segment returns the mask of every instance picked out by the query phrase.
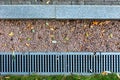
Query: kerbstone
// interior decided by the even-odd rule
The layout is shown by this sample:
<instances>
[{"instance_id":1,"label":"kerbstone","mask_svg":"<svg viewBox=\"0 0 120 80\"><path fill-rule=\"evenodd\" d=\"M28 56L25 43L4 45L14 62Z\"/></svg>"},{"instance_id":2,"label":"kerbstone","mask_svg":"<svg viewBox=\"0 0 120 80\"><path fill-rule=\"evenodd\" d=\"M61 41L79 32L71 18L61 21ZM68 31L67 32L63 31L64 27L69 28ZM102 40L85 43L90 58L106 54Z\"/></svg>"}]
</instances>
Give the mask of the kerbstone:
<instances>
[{"instance_id":1,"label":"kerbstone","mask_svg":"<svg viewBox=\"0 0 120 80\"><path fill-rule=\"evenodd\" d=\"M36 18L44 18L42 19L47 18L55 18L55 7L48 5L28 5L30 6L26 5L11 5L13 6L7 5L3 5L1 6L0 7L0 18L1 18L5 19L3 18L8 19L13 19L26 18L24 19L29 18L29 19Z\"/></svg>"},{"instance_id":2,"label":"kerbstone","mask_svg":"<svg viewBox=\"0 0 120 80\"><path fill-rule=\"evenodd\" d=\"M86 6L82 5L77 6L79 5L68 5L64 6L66 5L62 5L60 6L56 6L56 18L59 19L120 19L120 6L110 6L106 5L108 6L102 5L98 5L100 6L96 5L84 5Z\"/></svg>"},{"instance_id":3,"label":"kerbstone","mask_svg":"<svg viewBox=\"0 0 120 80\"><path fill-rule=\"evenodd\" d=\"M57 19L120 19L120 6L116 5L117 6L113 5L109 6L110 5L11 5L13 6L9 5L1 5L0 8L0 18L3 19L54 19L52 18Z\"/></svg>"}]
</instances>

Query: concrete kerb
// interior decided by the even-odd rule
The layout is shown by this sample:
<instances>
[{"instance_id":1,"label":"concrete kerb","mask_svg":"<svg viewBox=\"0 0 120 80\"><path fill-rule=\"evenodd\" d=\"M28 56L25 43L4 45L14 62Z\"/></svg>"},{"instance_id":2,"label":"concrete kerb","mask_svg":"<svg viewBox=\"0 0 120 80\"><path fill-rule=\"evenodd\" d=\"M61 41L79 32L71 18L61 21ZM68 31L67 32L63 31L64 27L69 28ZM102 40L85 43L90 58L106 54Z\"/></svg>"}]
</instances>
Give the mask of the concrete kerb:
<instances>
[{"instance_id":1,"label":"concrete kerb","mask_svg":"<svg viewBox=\"0 0 120 80\"><path fill-rule=\"evenodd\" d=\"M120 6L118 5L0 5L0 18L3 19L120 19Z\"/></svg>"}]
</instances>

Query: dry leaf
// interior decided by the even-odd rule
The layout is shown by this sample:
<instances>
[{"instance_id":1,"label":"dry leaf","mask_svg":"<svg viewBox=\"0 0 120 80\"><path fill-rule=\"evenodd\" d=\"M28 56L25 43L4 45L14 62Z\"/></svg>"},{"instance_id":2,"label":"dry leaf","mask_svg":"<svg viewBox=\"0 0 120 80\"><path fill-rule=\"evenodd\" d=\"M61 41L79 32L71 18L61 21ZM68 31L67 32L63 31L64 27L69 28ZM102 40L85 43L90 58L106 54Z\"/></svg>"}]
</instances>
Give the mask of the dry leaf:
<instances>
[{"instance_id":1,"label":"dry leaf","mask_svg":"<svg viewBox=\"0 0 120 80\"><path fill-rule=\"evenodd\" d=\"M101 27L104 23L105 22L100 22L99 24Z\"/></svg>"},{"instance_id":2,"label":"dry leaf","mask_svg":"<svg viewBox=\"0 0 120 80\"><path fill-rule=\"evenodd\" d=\"M65 40L68 41L70 39L67 37L65 37Z\"/></svg>"},{"instance_id":3,"label":"dry leaf","mask_svg":"<svg viewBox=\"0 0 120 80\"><path fill-rule=\"evenodd\" d=\"M98 25L99 22L97 21L93 21L92 24L94 25Z\"/></svg>"},{"instance_id":4,"label":"dry leaf","mask_svg":"<svg viewBox=\"0 0 120 80\"><path fill-rule=\"evenodd\" d=\"M50 0L49 0L45 3L48 4L50 3Z\"/></svg>"},{"instance_id":5,"label":"dry leaf","mask_svg":"<svg viewBox=\"0 0 120 80\"><path fill-rule=\"evenodd\" d=\"M29 43L25 43L25 44L28 48L30 45Z\"/></svg>"},{"instance_id":6,"label":"dry leaf","mask_svg":"<svg viewBox=\"0 0 120 80\"><path fill-rule=\"evenodd\" d=\"M113 38L113 34L112 33L108 36L111 38Z\"/></svg>"},{"instance_id":7,"label":"dry leaf","mask_svg":"<svg viewBox=\"0 0 120 80\"><path fill-rule=\"evenodd\" d=\"M49 26L49 24L50 23L46 22L46 25Z\"/></svg>"},{"instance_id":8,"label":"dry leaf","mask_svg":"<svg viewBox=\"0 0 120 80\"><path fill-rule=\"evenodd\" d=\"M13 55L15 55L15 51L13 49L12 54Z\"/></svg>"},{"instance_id":9,"label":"dry leaf","mask_svg":"<svg viewBox=\"0 0 120 80\"><path fill-rule=\"evenodd\" d=\"M86 24L82 27L86 28L88 26Z\"/></svg>"},{"instance_id":10,"label":"dry leaf","mask_svg":"<svg viewBox=\"0 0 120 80\"><path fill-rule=\"evenodd\" d=\"M104 71L100 74L105 75L111 74L111 72L109 71Z\"/></svg>"},{"instance_id":11,"label":"dry leaf","mask_svg":"<svg viewBox=\"0 0 120 80\"><path fill-rule=\"evenodd\" d=\"M51 39L52 38L56 37L54 35L50 35Z\"/></svg>"},{"instance_id":12,"label":"dry leaf","mask_svg":"<svg viewBox=\"0 0 120 80\"><path fill-rule=\"evenodd\" d=\"M4 78L8 79L11 77L7 76Z\"/></svg>"},{"instance_id":13,"label":"dry leaf","mask_svg":"<svg viewBox=\"0 0 120 80\"><path fill-rule=\"evenodd\" d=\"M15 33L11 32L10 31L9 36L13 37L11 36L14 36L14 34Z\"/></svg>"},{"instance_id":14,"label":"dry leaf","mask_svg":"<svg viewBox=\"0 0 120 80\"><path fill-rule=\"evenodd\" d=\"M31 39L32 38L27 38L27 41L30 41Z\"/></svg>"},{"instance_id":15,"label":"dry leaf","mask_svg":"<svg viewBox=\"0 0 120 80\"><path fill-rule=\"evenodd\" d=\"M116 73L117 76L120 80L120 77L119 73Z\"/></svg>"},{"instance_id":16,"label":"dry leaf","mask_svg":"<svg viewBox=\"0 0 120 80\"><path fill-rule=\"evenodd\" d=\"M26 26L28 27L25 27L25 30L30 30L34 28L30 23Z\"/></svg>"},{"instance_id":17,"label":"dry leaf","mask_svg":"<svg viewBox=\"0 0 120 80\"><path fill-rule=\"evenodd\" d=\"M35 33L35 30L33 29L30 31L33 33Z\"/></svg>"},{"instance_id":18,"label":"dry leaf","mask_svg":"<svg viewBox=\"0 0 120 80\"><path fill-rule=\"evenodd\" d=\"M106 31L104 30L100 31L103 33Z\"/></svg>"},{"instance_id":19,"label":"dry leaf","mask_svg":"<svg viewBox=\"0 0 120 80\"><path fill-rule=\"evenodd\" d=\"M53 40L52 43L54 43L54 44L58 42L55 40Z\"/></svg>"},{"instance_id":20,"label":"dry leaf","mask_svg":"<svg viewBox=\"0 0 120 80\"><path fill-rule=\"evenodd\" d=\"M75 27L72 27L70 31L73 32L75 29Z\"/></svg>"},{"instance_id":21,"label":"dry leaf","mask_svg":"<svg viewBox=\"0 0 120 80\"><path fill-rule=\"evenodd\" d=\"M7 45L6 43L1 45L4 47L8 46Z\"/></svg>"},{"instance_id":22,"label":"dry leaf","mask_svg":"<svg viewBox=\"0 0 120 80\"><path fill-rule=\"evenodd\" d=\"M89 34L87 33L84 34L86 35L84 36L89 37Z\"/></svg>"},{"instance_id":23,"label":"dry leaf","mask_svg":"<svg viewBox=\"0 0 120 80\"><path fill-rule=\"evenodd\" d=\"M52 31L56 30L55 29L51 27L50 30Z\"/></svg>"},{"instance_id":24,"label":"dry leaf","mask_svg":"<svg viewBox=\"0 0 120 80\"><path fill-rule=\"evenodd\" d=\"M95 26L91 25L90 28L93 28Z\"/></svg>"},{"instance_id":25,"label":"dry leaf","mask_svg":"<svg viewBox=\"0 0 120 80\"><path fill-rule=\"evenodd\" d=\"M21 43L23 40L23 38L19 37L18 39Z\"/></svg>"},{"instance_id":26,"label":"dry leaf","mask_svg":"<svg viewBox=\"0 0 120 80\"><path fill-rule=\"evenodd\" d=\"M17 33L21 34L23 32L20 31Z\"/></svg>"},{"instance_id":27,"label":"dry leaf","mask_svg":"<svg viewBox=\"0 0 120 80\"><path fill-rule=\"evenodd\" d=\"M11 51L15 51L14 50L13 46L12 48L10 48Z\"/></svg>"},{"instance_id":28,"label":"dry leaf","mask_svg":"<svg viewBox=\"0 0 120 80\"><path fill-rule=\"evenodd\" d=\"M106 21L103 23L108 24L110 23L110 21Z\"/></svg>"}]
</instances>

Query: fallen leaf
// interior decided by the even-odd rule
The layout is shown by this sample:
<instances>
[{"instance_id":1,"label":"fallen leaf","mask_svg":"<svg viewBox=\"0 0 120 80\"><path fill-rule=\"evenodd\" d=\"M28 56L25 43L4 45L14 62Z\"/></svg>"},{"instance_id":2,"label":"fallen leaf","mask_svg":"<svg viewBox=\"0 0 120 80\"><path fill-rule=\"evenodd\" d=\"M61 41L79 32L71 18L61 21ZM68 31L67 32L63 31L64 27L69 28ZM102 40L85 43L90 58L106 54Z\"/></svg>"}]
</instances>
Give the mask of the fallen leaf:
<instances>
[{"instance_id":1,"label":"fallen leaf","mask_svg":"<svg viewBox=\"0 0 120 80\"><path fill-rule=\"evenodd\" d=\"M97 21L93 21L92 24L94 25L98 25L99 22Z\"/></svg>"},{"instance_id":2,"label":"fallen leaf","mask_svg":"<svg viewBox=\"0 0 120 80\"><path fill-rule=\"evenodd\" d=\"M56 37L54 35L50 35L51 39L52 38Z\"/></svg>"},{"instance_id":3,"label":"fallen leaf","mask_svg":"<svg viewBox=\"0 0 120 80\"><path fill-rule=\"evenodd\" d=\"M102 38L104 35L105 34L100 34L100 38Z\"/></svg>"},{"instance_id":4,"label":"fallen leaf","mask_svg":"<svg viewBox=\"0 0 120 80\"><path fill-rule=\"evenodd\" d=\"M27 40L28 41L30 41L32 39L28 37Z\"/></svg>"},{"instance_id":5,"label":"fallen leaf","mask_svg":"<svg viewBox=\"0 0 120 80\"><path fill-rule=\"evenodd\" d=\"M91 25L90 28L93 28L95 26Z\"/></svg>"},{"instance_id":6,"label":"fallen leaf","mask_svg":"<svg viewBox=\"0 0 120 80\"><path fill-rule=\"evenodd\" d=\"M21 34L23 32L20 31L17 33Z\"/></svg>"},{"instance_id":7,"label":"fallen leaf","mask_svg":"<svg viewBox=\"0 0 120 80\"><path fill-rule=\"evenodd\" d=\"M30 30L34 28L30 22L29 25L28 23L26 28L25 26L25 30Z\"/></svg>"},{"instance_id":8,"label":"fallen leaf","mask_svg":"<svg viewBox=\"0 0 120 80\"><path fill-rule=\"evenodd\" d=\"M104 23L105 22L100 22L99 24L101 27Z\"/></svg>"},{"instance_id":9,"label":"fallen leaf","mask_svg":"<svg viewBox=\"0 0 120 80\"><path fill-rule=\"evenodd\" d=\"M15 51L13 49L12 54L12 59L15 59Z\"/></svg>"},{"instance_id":10,"label":"fallen leaf","mask_svg":"<svg viewBox=\"0 0 120 80\"><path fill-rule=\"evenodd\" d=\"M19 37L18 39L21 43L23 40L23 38Z\"/></svg>"},{"instance_id":11,"label":"fallen leaf","mask_svg":"<svg viewBox=\"0 0 120 80\"><path fill-rule=\"evenodd\" d=\"M12 48L10 48L11 51L15 51L14 50L13 46Z\"/></svg>"},{"instance_id":12,"label":"fallen leaf","mask_svg":"<svg viewBox=\"0 0 120 80\"><path fill-rule=\"evenodd\" d=\"M87 37L89 37L89 33L86 32L85 35Z\"/></svg>"},{"instance_id":13,"label":"fallen leaf","mask_svg":"<svg viewBox=\"0 0 120 80\"><path fill-rule=\"evenodd\" d=\"M29 43L25 43L25 44L28 48L30 45Z\"/></svg>"},{"instance_id":14,"label":"fallen leaf","mask_svg":"<svg viewBox=\"0 0 120 80\"><path fill-rule=\"evenodd\" d=\"M67 37L65 37L65 40L68 41L70 39Z\"/></svg>"},{"instance_id":15,"label":"fallen leaf","mask_svg":"<svg viewBox=\"0 0 120 80\"><path fill-rule=\"evenodd\" d=\"M7 76L4 78L8 79L11 77Z\"/></svg>"},{"instance_id":16,"label":"fallen leaf","mask_svg":"<svg viewBox=\"0 0 120 80\"><path fill-rule=\"evenodd\" d=\"M106 31L104 30L100 31L103 33Z\"/></svg>"},{"instance_id":17,"label":"fallen leaf","mask_svg":"<svg viewBox=\"0 0 120 80\"><path fill-rule=\"evenodd\" d=\"M86 24L82 27L86 28L88 26Z\"/></svg>"},{"instance_id":18,"label":"fallen leaf","mask_svg":"<svg viewBox=\"0 0 120 80\"><path fill-rule=\"evenodd\" d=\"M50 0L49 0L45 3L48 4L50 3Z\"/></svg>"},{"instance_id":19,"label":"fallen leaf","mask_svg":"<svg viewBox=\"0 0 120 80\"><path fill-rule=\"evenodd\" d=\"M6 43L1 45L4 47L8 46L7 45Z\"/></svg>"},{"instance_id":20,"label":"fallen leaf","mask_svg":"<svg viewBox=\"0 0 120 80\"><path fill-rule=\"evenodd\" d=\"M31 30L35 28L33 26L29 27L31 28Z\"/></svg>"},{"instance_id":21,"label":"fallen leaf","mask_svg":"<svg viewBox=\"0 0 120 80\"><path fill-rule=\"evenodd\" d=\"M46 25L49 26L49 24L50 23L46 22Z\"/></svg>"},{"instance_id":22,"label":"fallen leaf","mask_svg":"<svg viewBox=\"0 0 120 80\"><path fill-rule=\"evenodd\" d=\"M72 27L70 30L72 33L75 29L75 27Z\"/></svg>"},{"instance_id":23,"label":"fallen leaf","mask_svg":"<svg viewBox=\"0 0 120 80\"><path fill-rule=\"evenodd\" d=\"M33 33L35 33L35 30L33 29L30 31Z\"/></svg>"},{"instance_id":24,"label":"fallen leaf","mask_svg":"<svg viewBox=\"0 0 120 80\"><path fill-rule=\"evenodd\" d=\"M108 24L112 21L106 21L103 23Z\"/></svg>"},{"instance_id":25,"label":"fallen leaf","mask_svg":"<svg viewBox=\"0 0 120 80\"><path fill-rule=\"evenodd\" d=\"M100 74L105 75L111 74L111 72L109 71L104 71Z\"/></svg>"},{"instance_id":26,"label":"fallen leaf","mask_svg":"<svg viewBox=\"0 0 120 80\"><path fill-rule=\"evenodd\" d=\"M113 34L112 33L108 36L111 38L113 38Z\"/></svg>"},{"instance_id":27,"label":"fallen leaf","mask_svg":"<svg viewBox=\"0 0 120 80\"><path fill-rule=\"evenodd\" d=\"M14 36L14 34L15 33L11 32L10 31L9 36L13 37L11 36Z\"/></svg>"},{"instance_id":28,"label":"fallen leaf","mask_svg":"<svg viewBox=\"0 0 120 80\"><path fill-rule=\"evenodd\" d=\"M53 40L52 43L54 43L54 44L58 42L55 40Z\"/></svg>"},{"instance_id":29,"label":"fallen leaf","mask_svg":"<svg viewBox=\"0 0 120 80\"><path fill-rule=\"evenodd\" d=\"M119 73L116 73L117 76L120 80L120 77Z\"/></svg>"},{"instance_id":30,"label":"fallen leaf","mask_svg":"<svg viewBox=\"0 0 120 80\"><path fill-rule=\"evenodd\" d=\"M52 31L56 30L55 29L51 27L50 30Z\"/></svg>"}]
</instances>

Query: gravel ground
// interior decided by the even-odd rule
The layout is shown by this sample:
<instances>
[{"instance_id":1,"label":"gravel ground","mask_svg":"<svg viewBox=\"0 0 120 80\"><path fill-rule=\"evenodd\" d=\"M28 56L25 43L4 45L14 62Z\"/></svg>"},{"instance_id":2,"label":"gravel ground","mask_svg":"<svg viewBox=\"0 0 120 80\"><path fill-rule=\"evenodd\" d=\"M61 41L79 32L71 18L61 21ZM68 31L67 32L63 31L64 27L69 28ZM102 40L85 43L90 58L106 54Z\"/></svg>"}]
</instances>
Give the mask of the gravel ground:
<instances>
[{"instance_id":1,"label":"gravel ground","mask_svg":"<svg viewBox=\"0 0 120 80\"><path fill-rule=\"evenodd\" d=\"M42 51L65 51L63 52L70 51L90 51L94 52L101 51L107 52L105 51L120 51L120 21L118 20L0 20L0 51Z\"/></svg>"}]
</instances>

